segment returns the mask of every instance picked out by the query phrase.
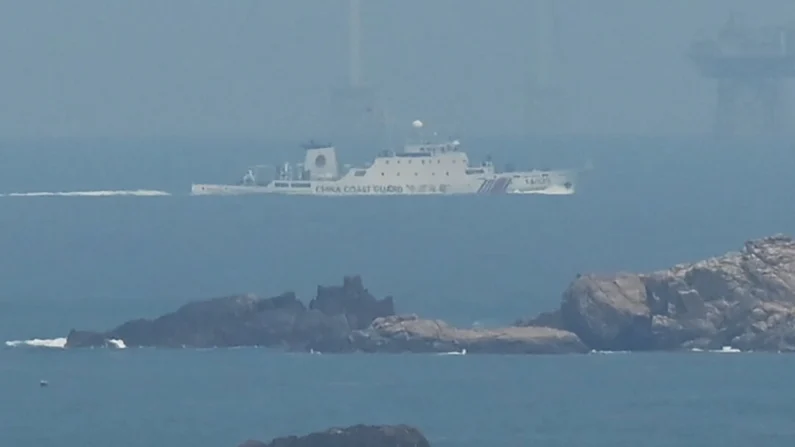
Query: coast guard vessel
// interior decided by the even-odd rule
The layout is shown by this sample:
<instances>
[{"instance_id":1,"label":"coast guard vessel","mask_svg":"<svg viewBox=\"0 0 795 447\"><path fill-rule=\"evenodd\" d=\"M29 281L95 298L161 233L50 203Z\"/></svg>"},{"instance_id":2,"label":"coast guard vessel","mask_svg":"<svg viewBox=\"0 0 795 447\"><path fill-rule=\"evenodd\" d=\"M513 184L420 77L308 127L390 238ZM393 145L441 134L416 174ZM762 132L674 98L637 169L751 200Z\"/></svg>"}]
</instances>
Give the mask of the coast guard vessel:
<instances>
[{"instance_id":1,"label":"coast guard vessel","mask_svg":"<svg viewBox=\"0 0 795 447\"><path fill-rule=\"evenodd\" d=\"M439 143L427 143L407 144L401 152L385 151L378 155L373 162L361 167L351 167L341 172L334 146L312 143L303 147L306 151L304 162L295 164L286 163L278 168L267 165L252 166L237 184L192 184L191 195L286 194L293 195L346 196L399 195L511 194L557 194L566 195L574 193L577 172L573 170L533 170L517 172L512 171L498 172L489 159L478 165L471 165L466 152L460 150L460 141L452 140ZM414 121L413 126L418 129L424 125L419 121Z\"/></svg>"}]
</instances>

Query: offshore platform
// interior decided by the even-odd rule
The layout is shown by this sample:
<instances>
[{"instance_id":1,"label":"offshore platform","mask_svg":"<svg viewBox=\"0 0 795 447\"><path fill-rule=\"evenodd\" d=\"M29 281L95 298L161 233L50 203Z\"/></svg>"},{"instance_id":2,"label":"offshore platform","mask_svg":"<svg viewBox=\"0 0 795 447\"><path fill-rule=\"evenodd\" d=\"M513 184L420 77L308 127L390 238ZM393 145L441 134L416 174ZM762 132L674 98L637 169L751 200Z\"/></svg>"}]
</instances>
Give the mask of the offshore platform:
<instances>
[{"instance_id":1,"label":"offshore platform","mask_svg":"<svg viewBox=\"0 0 795 447\"><path fill-rule=\"evenodd\" d=\"M718 135L774 135L786 133L791 130L788 103L788 81L795 77L795 27L777 27L750 29L738 23L733 14L715 38L698 38L692 42L687 54L702 76L717 81L717 100L715 112L714 132Z\"/></svg>"}]
</instances>

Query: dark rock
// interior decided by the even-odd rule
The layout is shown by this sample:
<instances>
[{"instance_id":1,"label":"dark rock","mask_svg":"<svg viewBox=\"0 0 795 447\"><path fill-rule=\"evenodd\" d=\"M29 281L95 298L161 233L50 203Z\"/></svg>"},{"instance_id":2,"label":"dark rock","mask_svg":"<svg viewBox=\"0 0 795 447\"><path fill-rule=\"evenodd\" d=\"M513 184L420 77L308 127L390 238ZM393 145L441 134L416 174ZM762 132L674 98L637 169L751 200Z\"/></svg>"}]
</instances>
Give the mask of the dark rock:
<instances>
[{"instance_id":1,"label":"dark rock","mask_svg":"<svg viewBox=\"0 0 795 447\"><path fill-rule=\"evenodd\" d=\"M96 347L109 347L110 345L109 339L104 333L89 331L82 331L71 329L67 336L67 347L70 342L73 346Z\"/></svg>"},{"instance_id":2,"label":"dark rock","mask_svg":"<svg viewBox=\"0 0 795 447\"><path fill-rule=\"evenodd\" d=\"M364 329L368 327L372 321L379 317L395 314L393 298L389 296L382 300L375 300L364 286L360 276L345 277L342 286L318 286L316 298L310 302L309 309L318 310L326 315L333 316L341 315L345 317L350 328L354 330Z\"/></svg>"},{"instance_id":3,"label":"dark rock","mask_svg":"<svg viewBox=\"0 0 795 447\"><path fill-rule=\"evenodd\" d=\"M795 242L789 237L779 235L746 242L743 250L689 264L678 265L669 269L648 274L620 273L608 276L579 275L564 293L560 309L533 319L516 322L521 326L533 325L553 327L575 333L588 347L599 350L637 350L716 349L729 346L744 350L795 351Z\"/></svg>"},{"instance_id":4,"label":"dark rock","mask_svg":"<svg viewBox=\"0 0 795 447\"><path fill-rule=\"evenodd\" d=\"M514 326L525 327L529 326L546 327L560 329L564 326L560 310L556 310L554 311L542 313L532 318L524 318L517 320L514 324Z\"/></svg>"},{"instance_id":5,"label":"dark rock","mask_svg":"<svg viewBox=\"0 0 795 447\"><path fill-rule=\"evenodd\" d=\"M336 351L348 349L348 336L351 330L366 327L376 318L395 314L392 298L377 300L363 287L360 277L345 278L343 286L319 288L318 295L308 309L292 292L265 299L250 295L231 296L187 303L176 311L152 320L138 319L127 322L108 332L71 331L67 339L67 347L108 346L111 339L122 339L126 346L189 347L281 346L293 349L325 349Z\"/></svg>"},{"instance_id":6,"label":"dark rock","mask_svg":"<svg viewBox=\"0 0 795 447\"><path fill-rule=\"evenodd\" d=\"M292 436L277 438L267 443L249 440L238 447L430 447L429 442L419 430L413 427L405 425L383 425L379 426L365 425L357 425L343 428L333 428L303 436Z\"/></svg>"}]
</instances>

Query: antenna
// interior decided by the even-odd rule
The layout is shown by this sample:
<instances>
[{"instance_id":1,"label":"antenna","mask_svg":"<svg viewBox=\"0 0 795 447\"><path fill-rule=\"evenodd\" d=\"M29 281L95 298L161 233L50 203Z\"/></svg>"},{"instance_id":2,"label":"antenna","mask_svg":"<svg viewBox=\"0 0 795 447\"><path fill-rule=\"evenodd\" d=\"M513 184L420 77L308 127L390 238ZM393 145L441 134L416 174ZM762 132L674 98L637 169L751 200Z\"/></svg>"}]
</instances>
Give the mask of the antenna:
<instances>
[{"instance_id":1,"label":"antenna","mask_svg":"<svg viewBox=\"0 0 795 447\"><path fill-rule=\"evenodd\" d=\"M350 56L349 79L351 87L359 87L361 78L360 57L360 0L350 0L349 5L349 46Z\"/></svg>"}]
</instances>

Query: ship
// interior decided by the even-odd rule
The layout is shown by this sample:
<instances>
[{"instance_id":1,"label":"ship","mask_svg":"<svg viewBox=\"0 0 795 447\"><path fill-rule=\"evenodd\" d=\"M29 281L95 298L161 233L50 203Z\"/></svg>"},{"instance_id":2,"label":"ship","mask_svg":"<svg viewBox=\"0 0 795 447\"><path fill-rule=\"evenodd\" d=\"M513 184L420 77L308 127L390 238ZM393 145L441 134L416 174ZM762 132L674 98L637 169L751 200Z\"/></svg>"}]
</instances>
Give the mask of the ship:
<instances>
[{"instance_id":1,"label":"ship","mask_svg":"<svg viewBox=\"0 0 795 447\"><path fill-rule=\"evenodd\" d=\"M400 151L381 151L369 165L340 167L334 145L311 142L303 146L305 153L304 163L285 163L281 166L263 165L251 166L236 184L191 184L191 195L224 195L269 194L329 196L422 195L473 195L540 194L571 195L575 193L578 171L573 169L561 170L537 169L516 172L511 168L501 171L497 170L489 156L480 164L471 164L468 155L458 140L450 139L438 142L418 142L406 144ZM413 127L421 128L423 124L416 120Z\"/></svg>"}]
</instances>

